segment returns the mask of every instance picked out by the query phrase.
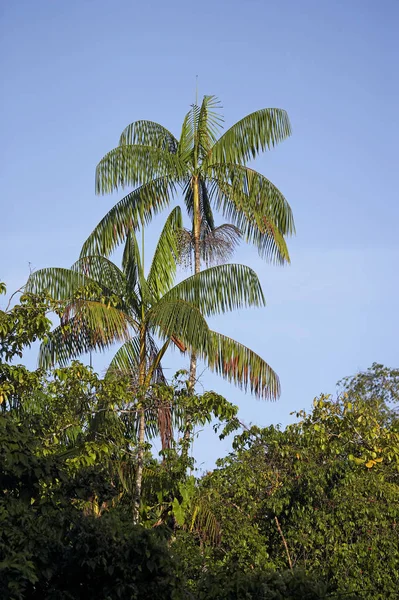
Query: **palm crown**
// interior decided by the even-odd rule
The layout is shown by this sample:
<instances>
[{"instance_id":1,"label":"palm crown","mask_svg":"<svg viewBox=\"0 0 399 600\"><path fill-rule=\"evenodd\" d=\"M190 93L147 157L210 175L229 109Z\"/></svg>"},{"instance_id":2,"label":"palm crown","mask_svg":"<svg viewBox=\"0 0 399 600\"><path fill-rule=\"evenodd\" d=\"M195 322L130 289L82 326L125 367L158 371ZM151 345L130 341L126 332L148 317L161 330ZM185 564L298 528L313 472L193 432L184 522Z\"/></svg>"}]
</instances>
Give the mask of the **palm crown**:
<instances>
[{"instance_id":1,"label":"palm crown","mask_svg":"<svg viewBox=\"0 0 399 600\"><path fill-rule=\"evenodd\" d=\"M122 133L119 146L107 154L99 163L96 174L96 192L107 193L120 187L131 186L135 188L112 208L96 227L83 246L83 254L108 254L124 239L131 228L137 228L142 217L147 222L159 211L168 205L179 189L182 190L186 207L192 222L192 233L197 272L200 264L200 238L215 230L213 209L218 210L238 228L245 240L256 245L261 256L282 263L290 259L284 237L294 232L294 224L290 207L281 192L265 177L246 164L261 152L273 146L290 135L291 129L287 113L280 109L263 109L247 116L218 137L222 123L217 98L205 95L201 106L194 105L184 119L179 139L158 123L147 121L137 121L129 125Z\"/></svg>"},{"instance_id":2,"label":"palm crown","mask_svg":"<svg viewBox=\"0 0 399 600\"><path fill-rule=\"evenodd\" d=\"M107 258L99 255L82 256L70 269L48 268L33 273L28 281L27 290L35 292L46 290L56 298L65 301L67 306L60 326L53 331L46 343L42 345L39 360L43 367L56 361L62 363L93 349L104 350L116 341L125 341L114 357L110 367L139 373L138 384L148 386L160 367L160 362L171 343L183 351L195 352L206 360L211 368L224 377L263 398L275 398L280 394L278 377L266 362L254 352L232 339L209 329L204 317L246 306L260 306L264 304L264 298L257 275L247 266L230 264L215 266L194 275L173 286L179 254L179 233L182 227L181 209L177 206L169 215L159 239L147 277L134 232L130 232L126 238L121 270Z\"/></svg>"}]
</instances>

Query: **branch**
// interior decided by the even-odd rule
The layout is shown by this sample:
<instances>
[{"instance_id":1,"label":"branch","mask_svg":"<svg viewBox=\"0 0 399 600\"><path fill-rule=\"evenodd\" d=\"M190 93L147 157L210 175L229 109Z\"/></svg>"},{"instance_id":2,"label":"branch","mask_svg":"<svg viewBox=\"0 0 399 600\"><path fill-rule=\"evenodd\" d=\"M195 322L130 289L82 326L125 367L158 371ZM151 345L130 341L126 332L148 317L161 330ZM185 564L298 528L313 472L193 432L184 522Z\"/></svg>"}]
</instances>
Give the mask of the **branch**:
<instances>
[{"instance_id":1,"label":"branch","mask_svg":"<svg viewBox=\"0 0 399 600\"><path fill-rule=\"evenodd\" d=\"M288 560L290 570L292 571L293 567L289 551L287 543L282 531L281 527L278 519L276 515L275 517L276 525L283 542L286 552Z\"/></svg>"}]
</instances>

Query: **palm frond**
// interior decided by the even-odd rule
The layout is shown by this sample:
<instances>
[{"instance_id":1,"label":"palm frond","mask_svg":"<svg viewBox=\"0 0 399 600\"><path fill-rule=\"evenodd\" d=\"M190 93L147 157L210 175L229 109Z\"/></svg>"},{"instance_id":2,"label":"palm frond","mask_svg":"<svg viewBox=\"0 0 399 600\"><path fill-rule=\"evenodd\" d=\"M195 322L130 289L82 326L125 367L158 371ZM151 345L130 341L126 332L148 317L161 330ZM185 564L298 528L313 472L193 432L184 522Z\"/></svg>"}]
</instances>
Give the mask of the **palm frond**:
<instances>
[{"instance_id":1,"label":"palm frond","mask_svg":"<svg viewBox=\"0 0 399 600\"><path fill-rule=\"evenodd\" d=\"M281 192L267 179L262 175L247 167L236 165L215 165L213 183L210 187L210 195L217 209L222 211L223 215L234 223L241 230L246 241L256 244L260 255L278 263L289 262L289 255L284 236L294 233L295 229L291 208Z\"/></svg>"},{"instance_id":2,"label":"palm frond","mask_svg":"<svg viewBox=\"0 0 399 600\"><path fill-rule=\"evenodd\" d=\"M280 384L278 376L270 366L257 354L247 347L232 339L219 333L212 331L211 334L216 350L216 359L209 362L211 369L229 381L234 383L246 391L250 392L259 398L268 400L277 399L280 395Z\"/></svg>"},{"instance_id":3,"label":"palm frond","mask_svg":"<svg viewBox=\"0 0 399 600\"><path fill-rule=\"evenodd\" d=\"M215 96L204 96L199 112L197 130L199 154L202 159L206 157L217 140L223 121L223 117L220 115L219 111L221 107L220 102Z\"/></svg>"},{"instance_id":4,"label":"palm frond","mask_svg":"<svg viewBox=\"0 0 399 600\"><path fill-rule=\"evenodd\" d=\"M130 331L132 327L136 329L136 323L128 314L125 310L113 306L106 298L102 298L101 301L96 300L78 299L69 303L63 315L62 320L65 330L73 319L75 329L71 331L75 335L79 335L80 330L81 332L90 331L90 338L94 344L105 345L115 342L122 342L130 339L131 335Z\"/></svg>"},{"instance_id":5,"label":"palm frond","mask_svg":"<svg viewBox=\"0 0 399 600\"><path fill-rule=\"evenodd\" d=\"M32 293L38 293L46 291L55 299L60 300L71 300L77 292L84 289L91 294L97 294L101 293L101 286L97 280L82 273L75 270L63 268L46 268L37 271L31 274L26 285L26 291Z\"/></svg>"},{"instance_id":6,"label":"palm frond","mask_svg":"<svg viewBox=\"0 0 399 600\"><path fill-rule=\"evenodd\" d=\"M115 354L109 365L106 373L106 377L117 374L128 375L133 381L133 387L138 387L138 373L140 358L140 339L139 335L135 335L121 346Z\"/></svg>"},{"instance_id":7,"label":"palm frond","mask_svg":"<svg viewBox=\"0 0 399 600\"><path fill-rule=\"evenodd\" d=\"M171 132L161 125L155 122L146 120L140 120L130 124L125 128L120 137L119 145L138 145L149 146L162 149L172 153L176 153L178 145L178 142Z\"/></svg>"},{"instance_id":8,"label":"palm frond","mask_svg":"<svg viewBox=\"0 0 399 600\"><path fill-rule=\"evenodd\" d=\"M236 123L223 134L210 150L207 160L208 164L220 163L224 162L233 163L244 163L256 157L260 152L271 148L291 135L291 125L286 111L276 108L265 108L248 115Z\"/></svg>"},{"instance_id":9,"label":"palm frond","mask_svg":"<svg viewBox=\"0 0 399 600\"><path fill-rule=\"evenodd\" d=\"M179 254L179 234L183 225L182 216L180 207L176 207L172 211L166 221L158 241L154 254L147 280L148 285L157 299L161 298L172 286L175 278L177 262Z\"/></svg>"},{"instance_id":10,"label":"palm frond","mask_svg":"<svg viewBox=\"0 0 399 600\"><path fill-rule=\"evenodd\" d=\"M96 193L101 194L109 193L122 187L131 186L142 186L156 179L167 177L171 181L178 181L184 173L184 166L178 156L160 148L149 146L136 145L120 145L105 155L96 167Z\"/></svg>"},{"instance_id":11,"label":"palm frond","mask_svg":"<svg viewBox=\"0 0 399 600\"><path fill-rule=\"evenodd\" d=\"M99 254L108 256L120 244L125 241L127 235L130 230L135 230L140 226L142 215L147 225L155 215L169 205L176 192L175 182L166 177L154 179L154 180L134 190L117 203L104 217L95 228L83 245L81 256Z\"/></svg>"},{"instance_id":12,"label":"palm frond","mask_svg":"<svg viewBox=\"0 0 399 600\"><path fill-rule=\"evenodd\" d=\"M114 342L119 340L120 336L119 334L114 337L108 336L98 335L97 330L92 330L80 315L76 317L70 316L67 322L63 320L61 325L57 327L47 336L47 340L42 343L39 350L39 354L38 363L40 368L49 368L58 363L62 366L67 365L70 361L83 355L91 351L98 351L103 352L110 348Z\"/></svg>"},{"instance_id":13,"label":"palm frond","mask_svg":"<svg viewBox=\"0 0 399 600\"><path fill-rule=\"evenodd\" d=\"M123 296L126 290L126 278L124 274L114 263L104 256L94 255L80 257L72 266L71 270L77 273L81 273L85 276L89 277L104 287L112 293Z\"/></svg>"},{"instance_id":14,"label":"palm frond","mask_svg":"<svg viewBox=\"0 0 399 600\"><path fill-rule=\"evenodd\" d=\"M210 500L202 495L195 498L195 499L192 503L189 528L190 532L194 531L198 533L202 540L208 541L214 545L219 545L221 538L221 532L220 525L212 509L212 505Z\"/></svg>"},{"instance_id":15,"label":"palm frond","mask_svg":"<svg viewBox=\"0 0 399 600\"><path fill-rule=\"evenodd\" d=\"M208 316L234 310L240 308L252 306L263 306L265 302L259 279L254 271L247 266L235 264L227 264L211 267L180 282L164 295L163 301L183 300L195 306L204 316Z\"/></svg>"},{"instance_id":16,"label":"palm frond","mask_svg":"<svg viewBox=\"0 0 399 600\"><path fill-rule=\"evenodd\" d=\"M213 343L209 336L209 328L201 312L194 306L188 302L180 299L173 300L163 298L154 306L150 310L147 315L147 321L150 327L155 330L161 339L176 339L188 349L193 350L203 357L212 356L214 355Z\"/></svg>"},{"instance_id":17,"label":"palm frond","mask_svg":"<svg viewBox=\"0 0 399 600\"><path fill-rule=\"evenodd\" d=\"M137 299L137 286L140 286L141 281L143 278L140 253L137 240L134 231L130 231L127 235L122 258L122 266L126 278L130 296L134 295Z\"/></svg>"},{"instance_id":18,"label":"palm frond","mask_svg":"<svg viewBox=\"0 0 399 600\"><path fill-rule=\"evenodd\" d=\"M190 159L192 156L194 145L194 131L193 116L193 112L191 109L185 116L183 122L177 151L181 161L187 164L191 162Z\"/></svg>"}]
</instances>

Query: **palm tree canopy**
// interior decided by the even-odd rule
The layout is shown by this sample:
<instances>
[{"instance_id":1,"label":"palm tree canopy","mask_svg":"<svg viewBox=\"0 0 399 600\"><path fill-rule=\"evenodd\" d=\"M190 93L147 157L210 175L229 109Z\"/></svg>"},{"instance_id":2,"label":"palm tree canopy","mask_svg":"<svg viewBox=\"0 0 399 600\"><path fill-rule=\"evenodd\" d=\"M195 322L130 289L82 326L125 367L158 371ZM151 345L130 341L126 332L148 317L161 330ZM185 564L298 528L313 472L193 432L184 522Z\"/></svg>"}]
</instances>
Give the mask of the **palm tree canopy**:
<instances>
[{"instance_id":1,"label":"palm tree canopy","mask_svg":"<svg viewBox=\"0 0 399 600\"><path fill-rule=\"evenodd\" d=\"M178 190L182 191L188 214L192 217L194 210L193 179L198 183L201 220L209 231L215 230L213 209L217 210L241 231L243 238L257 247L261 256L277 263L290 261L285 237L295 232L292 210L283 195L267 178L250 168L247 163L257 157L259 153L272 148L291 134L291 127L286 111L275 108L267 108L251 113L220 135L222 119L218 100L213 96L205 96L200 106L194 105L184 118L179 139L162 126L151 121L136 121L127 126L121 135L119 145L108 153L98 164L96 172L96 191L100 194L109 193L121 187L131 186L136 188L110 210L85 242L82 253L109 255L125 238L130 229L139 227L141 217L147 222L175 198Z\"/></svg>"},{"instance_id":2,"label":"palm tree canopy","mask_svg":"<svg viewBox=\"0 0 399 600\"><path fill-rule=\"evenodd\" d=\"M39 270L31 275L26 286L29 292L47 291L55 298L63 300L68 304L60 326L55 329L40 349L40 362L43 367L58 361L62 364L90 350L105 350L118 340L124 342L111 364L113 368L130 370L140 363L140 350L137 335L144 327L146 339L146 381L161 377L160 362L170 343L185 351L195 351L219 374L261 398L276 398L279 394L278 377L263 359L244 346L209 329L205 317L245 307L263 306L265 302L259 281L253 270L244 265L228 264L214 266L173 285L179 258L179 237L182 227L181 209L176 206L167 219L156 247L147 277L145 277L143 264L134 231L130 231L126 239L121 269L104 256L98 255L82 256L70 269L52 268ZM156 339L161 341L162 347L158 346Z\"/></svg>"}]
</instances>

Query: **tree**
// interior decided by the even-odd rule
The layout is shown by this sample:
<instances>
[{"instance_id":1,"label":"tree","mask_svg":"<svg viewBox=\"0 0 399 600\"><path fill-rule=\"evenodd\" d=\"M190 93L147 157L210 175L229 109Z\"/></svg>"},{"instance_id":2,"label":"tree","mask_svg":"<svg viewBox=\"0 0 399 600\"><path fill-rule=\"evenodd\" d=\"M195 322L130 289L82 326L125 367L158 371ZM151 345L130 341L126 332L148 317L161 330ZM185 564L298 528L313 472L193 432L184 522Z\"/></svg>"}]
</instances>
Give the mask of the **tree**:
<instances>
[{"instance_id":1,"label":"tree","mask_svg":"<svg viewBox=\"0 0 399 600\"><path fill-rule=\"evenodd\" d=\"M263 429L253 427L236 437L232 454L220 462L216 470L202 479L203 495L207 496L223 534L219 545L207 551L206 568L244 572L270 568L280 570L288 567L301 568L324 580L339 597L352 593L362 598L387 599L396 597L399 574L399 534L398 529L399 509L399 423L389 403L397 397L398 387L397 371L382 368L378 365L346 382L346 390L336 401L325 395L316 399L311 414L298 413L299 422L289 426L283 431L273 426ZM378 383L384 380L390 383L389 399Z\"/></svg>"},{"instance_id":2,"label":"tree","mask_svg":"<svg viewBox=\"0 0 399 600\"><path fill-rule=\"evenodd\" d=\"M244 117L219 137L222 121L219 111L219 101L213 96L204 96L201 106L194 104L184 119L179 140L160 124L149 121L136 121L127 126L122 133L119 146L107 154L99 163L96 173L96 192L107 193L129 185L136 188L112 208L96 227L83 246L83 254L100 254L108 256L117 245L124 240L128 231L137 228L143 218L148 222L152 216L169 204L179 187L182 191L186 207L192 223L192 242L194 253L194 272L199 273L201 266L201 255L206 261L209 244L203 244L204 240L218 239L220 243L228 238L235 243L237 230L229 226L215 227L212 207L219 211L238 228L245 240L256 245L261 255L279 263L290 261L284 237L294 232L294 223L290 207L281 192L265 177L248 166L248 162L261 152L272 147L290 135L291 129L287 113L280 109L262 109ZM196 355L194 351L191 358L190 377L193 387L196 379Z\"/></svg>"},{"instance_id":3,"label":"tree","mask_svg":"<svg viewBox=\"0 0 399 600\"><path fill-rule=\"evenodd\" d=\"M140 599L149 595L160 600L175 598L181 587L177 565L171 557L167 545L167 537L162 529L148 530L133 525L131 520L116 512L105 514L100 518L81 510L78 500L80 494L84 497L93 487L93 474L85 482L87 488L83 489L82 478L70 468L70 455L62 451L43 454L43 441L38 427L34 432L27 422L16 421L11 412L0 416L0 595L4 600L45 599L59 598L63 600L84 598L93 599L101 597L111 600L122 598Z\"/></svg>"},{"instance_id":4,"label":"tree","mask_svg":"<svg viewBox=\"0 0 399 600\"><path fill-rule=\"evenodd\" d=\"M209 330L204 317L239 307L263 305L264 298L257 276L251 269L242 265L221 265L202 271L172 287L178 259L178 235L182 227L181 211L177 206L167 219L156 248L147 279L144 272L144 242L141 256L133 230L127 236L121 270L108 259L99 255L81 257L71 269L50 268L37 271L30 276L27 287L30 291L47 290L51 295L68 304L60 326L54 330L40 351L40 364L45 365L66 361L90 350L108 348L115 341L126 339L110 364L110 372L117 370L136 376L133 393L139 402L135 409L139 415L139 447L136 486L137 512L141 493L145 432L145 399L151 383L161 379L161 360L171 343L183 351L195 352L208 361L211 368L226 378L262 397L276 397L280 391L278 377L266 362L248 348L225 336ZM155 335L161 340L162 346L157 345Z\"/></svg>"}]
</instances>

